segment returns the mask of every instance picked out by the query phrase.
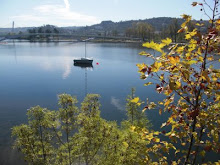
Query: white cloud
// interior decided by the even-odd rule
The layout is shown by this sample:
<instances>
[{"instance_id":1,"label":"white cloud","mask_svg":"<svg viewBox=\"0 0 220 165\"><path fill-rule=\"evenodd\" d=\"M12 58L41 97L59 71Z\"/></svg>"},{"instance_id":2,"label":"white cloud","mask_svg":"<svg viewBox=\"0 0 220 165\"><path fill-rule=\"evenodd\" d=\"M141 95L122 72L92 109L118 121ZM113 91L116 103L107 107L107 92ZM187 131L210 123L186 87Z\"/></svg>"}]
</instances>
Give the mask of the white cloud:
<instances>
[{"instance_id":1,"label":"white cloud","mask_svg":"<svg viewBox=\"0 0 220 165\"><path fill-rule=\"evenodd\" d=\"M69 11L70 5L68 0L64 0L64 2L67 10L68 9Z\"/></svg>"},{"instance_id":2,"label":"white cloud","mask_svg":"<svg viewBox=\"0 0 220 165\"><path fill-rule=\"evenodd\" d=\"M76 12L70 10L70 5L68 0L64 0L65 7L64 5L56 5L58 4L50 5L44 5L38 6L33 8L33 10L32 14L25 14L16 16L12 16L11 19L18 23L23 25L26 24L26 26L40 26L44 24L50 24L60 26L82 26L95 24L101 22L96 17Z\"/></svg>"}]
</instances>

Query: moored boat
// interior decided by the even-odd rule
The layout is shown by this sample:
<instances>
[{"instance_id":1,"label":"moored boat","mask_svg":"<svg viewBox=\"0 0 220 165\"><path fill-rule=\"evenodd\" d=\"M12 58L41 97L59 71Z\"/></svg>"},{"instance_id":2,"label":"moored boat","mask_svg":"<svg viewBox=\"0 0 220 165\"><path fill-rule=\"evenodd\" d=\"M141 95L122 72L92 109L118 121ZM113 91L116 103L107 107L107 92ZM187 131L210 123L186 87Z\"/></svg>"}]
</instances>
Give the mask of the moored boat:
<instances>
[{"instance_id":1,"label":"moored boat","mask_svg":"<svg viewBox=\"0 0 220 165\"><path fill-rule=\"evenodd\" d=\"M74 64L92 64L93 60L92 58L85 58L87 57L83 58L75 59L73 60L74 62Z\"/></svg>"}]
</instances>

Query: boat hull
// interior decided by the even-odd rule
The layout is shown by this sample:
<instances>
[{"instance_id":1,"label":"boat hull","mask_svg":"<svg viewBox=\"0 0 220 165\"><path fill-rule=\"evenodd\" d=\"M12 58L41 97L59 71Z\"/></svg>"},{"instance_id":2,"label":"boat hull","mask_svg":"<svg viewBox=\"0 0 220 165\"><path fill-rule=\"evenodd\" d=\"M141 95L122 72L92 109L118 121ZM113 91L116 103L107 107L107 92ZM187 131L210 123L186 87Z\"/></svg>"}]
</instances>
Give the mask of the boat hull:
<instances>
[{"instance_id":1,"label":"boat hull","mask_svg":"<svg viewBox=\"0 0 220 165\"><path fill-rule=\"evenodd\" d=\"M74 59L73 62L74 60L74 64L92 64L93 60L94 59Z\"/></svg>"}]
</instances>

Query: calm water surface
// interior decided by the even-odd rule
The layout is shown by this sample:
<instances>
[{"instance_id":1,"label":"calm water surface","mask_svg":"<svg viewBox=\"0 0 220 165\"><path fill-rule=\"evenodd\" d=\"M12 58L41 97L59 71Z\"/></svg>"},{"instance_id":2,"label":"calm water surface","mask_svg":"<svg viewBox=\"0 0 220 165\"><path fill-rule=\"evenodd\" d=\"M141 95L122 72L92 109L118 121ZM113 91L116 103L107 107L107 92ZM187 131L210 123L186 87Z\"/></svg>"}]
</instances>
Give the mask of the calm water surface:
<instances>
[{"instance_id":1,"label":"calm water surface","mask_svg":"<svg viewBox=\"0 0 220 165\"><path fill-rule=\"evenodd\" d=\"M19 42L13 43L12 42L4 45L0 45L0 164L24 164L20 159L20 155L11 149L12 140L10 137L12 127L18 125L27 121L26 113L28 108L38 105L54 110L58 109L57 102L57 95L61 93L66 93L77 96L78 100L82 101L86 93L96 93L101 95L101 116L109 120L115 120L120 122L125 116L126 95L130 94L132 86L136 88L136 95L141 97L144 101L148 96L152 102L162 98L162 96L155 94L153 87L143 87L144 81L139 79L136 64L144 62L149 63L148 59L137 54L142 50L141 45L104 43L87 43L87 56L93 57L93 68L84 68L73 66L73 58L84 57L84 43L24 43ZM164 120L162 116L158 116L158 111L148 111L147 115L154 125L154 129L158 129Z\"/></svg>"},{"instance_id":2,"label":"calm water surface","mask_svg":"<svg viewBox=\"0 0 220 165\"><path fill-rule=\"evenodd\" d=\"M121 121L125 116L126 95L130 94L132 87L136 87L136 94L144 100L150 96L152 101L156 99L154 91L143 86L144 81L140 80L136 65L137 63L148 62L146 58L137 54L143 49L138 45L127 44L91 43L87 43L87 56L94 57L93 68L84 68L73 66L73 58L84 57L84 43L32 43L12 42L4 45L0 45L0 164L18 164L19 160L19 155L10 148L12 141L10 137L11 129L14 125L18 125L27 121L26 113L28 108L38 105L52 109L57 109L57 95L61 93L66 93L77 96L78 100L82 101L86 93L97 93L101 95L101 116L109 120L114 120ZM154 126L158 128L162 121L155 118L152 112L147 115L154 122Z\"/></svg>"}]
</instances>

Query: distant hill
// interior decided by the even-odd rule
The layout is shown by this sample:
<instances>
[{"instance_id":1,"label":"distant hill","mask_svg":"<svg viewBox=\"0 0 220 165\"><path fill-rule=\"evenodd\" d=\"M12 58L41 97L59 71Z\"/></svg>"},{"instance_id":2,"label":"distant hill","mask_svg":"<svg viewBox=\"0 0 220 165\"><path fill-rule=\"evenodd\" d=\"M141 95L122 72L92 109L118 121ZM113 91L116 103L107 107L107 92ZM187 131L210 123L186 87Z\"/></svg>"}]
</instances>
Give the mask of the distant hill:
<instances>
[{"instance_id":1,"label":"distant hill","mask_svg":"<svg viewBox=\"0 0 220 165\"><path fill-rule=\"evenodd\" d=\"M117 35L118 34L124 35L127 29L130 28L136 24L141 22L150 24L153 28L155 33L156 32L160 32L164 29L166 29L173 23L174 19L177 19L177 22L180 29L180 25L184 22L184 19L180 18L162 17L156 17L158 18L153 18L141 20L133 20L116 22L110 21L103 21L99 24L97 24L90 26L82 27L76 30L76 32L91 34L97 34L99 33L103 35L104 32L106 34L104 35L109 35L109 33L111 33L115 31L117 31ZM195 24L198 23L204 23L206 28L208 25L208 21L200 21L195 20L191 21ZM205 31L205 28L199 30L204 31Z\"/></svg>"},{"instance_id":2,"label":"distant hill","mask_svg":"<svg viewBox=\"0 0 220 165\"><path fill-rule=\"evenodd\" d=\"M153 18L141 20L133 20L116 22L110 21L103 21L99 24L91 25L93 26L77 27L58 27L51 25L47 25L39 27L27 27L15 28L14 31L15 33L24 32L30 31L30 29L35 29L36 32L39 31L39 28L43 29L47 29L47 31L49 31L53 32L54 30L55 29L59 31L59 33L81 34L100 35L108 36L111 35L115 35L124 36L126 32L127 29L130 28L136 24L141 22L150 24L153 28L155 33L156 32L160 33L163 29L167 29L171 23L172 23L175 18L167 17L156 17L158 18ZM4 33L8 33L12 32L12 28L0 28L0 34ZM181 18L177 18L178 27L179 26L185 21ZM202 21L204 23L207 25L209 21ZM202 22L198 21L194 20L193 22ZM201 31L202 31L206 29L201 29Z\"/></svg>"}]
</instances>

